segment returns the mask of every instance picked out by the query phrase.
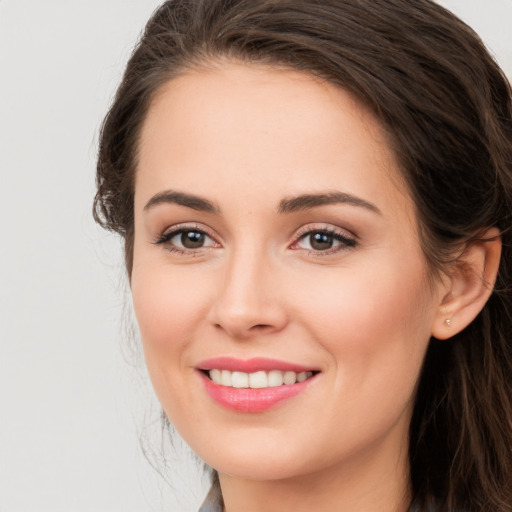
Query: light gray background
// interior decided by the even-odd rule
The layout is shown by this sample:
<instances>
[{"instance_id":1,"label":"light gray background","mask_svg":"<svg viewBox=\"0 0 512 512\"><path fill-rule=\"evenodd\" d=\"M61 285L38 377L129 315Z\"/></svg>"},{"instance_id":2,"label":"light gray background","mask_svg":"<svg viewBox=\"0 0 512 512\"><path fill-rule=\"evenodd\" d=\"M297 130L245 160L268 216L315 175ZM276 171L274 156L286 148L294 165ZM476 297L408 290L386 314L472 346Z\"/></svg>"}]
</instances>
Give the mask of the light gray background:
<instances>
[{"instance_id":1,"label":"light gray background","mask_svg":"<svg viewBox=\"0 0 512 512\"><path fill-rule=\"evenodd\" d=\"M142 456L137 439L141 432L158 444L158 410L138 356L124 347L123 304L128 303L118 240L102 232L93 224L90 212L94 188L94 168L98 129L130 51L148 16L159 2L148 0L0 0L0 449L0 512L100 512L195 511L206 488L187 457L174 463L173 490L167 487ZM512 73L512 0L447 0L440 2L455 11L481 34L511 77Z\"/></svg>"}]
</instances>

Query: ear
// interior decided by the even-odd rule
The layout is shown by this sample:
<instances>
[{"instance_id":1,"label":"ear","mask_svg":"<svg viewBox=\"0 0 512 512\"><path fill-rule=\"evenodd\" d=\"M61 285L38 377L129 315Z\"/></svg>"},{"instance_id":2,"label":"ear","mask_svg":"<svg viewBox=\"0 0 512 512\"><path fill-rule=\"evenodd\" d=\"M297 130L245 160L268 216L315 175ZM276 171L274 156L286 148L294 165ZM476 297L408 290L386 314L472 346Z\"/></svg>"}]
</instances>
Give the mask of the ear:
<instances>
[{"instance_id":1,"label":"ear","mask_svg":"<svg viewBox=\"0 0 512 512\"><path fill-rule=\"evenodd\" d=\"M453 265L443 282L442 298L432 325L432 336L442 340L447 339L460 332L471 323L482 309L492 293L499 266L501 253L501 244L500 233L497 228L489 228L478 240L471 242Z\"/></svg>"}]
</instances>

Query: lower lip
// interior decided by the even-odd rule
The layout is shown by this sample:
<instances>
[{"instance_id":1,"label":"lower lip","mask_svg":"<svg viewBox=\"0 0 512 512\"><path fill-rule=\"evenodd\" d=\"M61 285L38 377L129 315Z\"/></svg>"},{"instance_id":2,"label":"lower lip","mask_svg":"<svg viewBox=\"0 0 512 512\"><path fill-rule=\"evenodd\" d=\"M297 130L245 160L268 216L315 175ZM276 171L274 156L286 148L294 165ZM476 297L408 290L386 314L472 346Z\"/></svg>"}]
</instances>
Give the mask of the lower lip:
<instances>
[{"instance_id":1,"label":"lower lip","mask_svg":"<svg viewBox=\"0 0 512 512\"><path fill-rule=\"evenodd\" d=\"M315 378L314 376L302 382L289 385L284 385L259 389L245 388L236 388L220 385L215 383L202 373L202 377L206 391L212 399L224 407L238 412L253 413L263 412L270 409L283 401L291 398L302 392L310 383Z\"/></svg>"}]
</instances>

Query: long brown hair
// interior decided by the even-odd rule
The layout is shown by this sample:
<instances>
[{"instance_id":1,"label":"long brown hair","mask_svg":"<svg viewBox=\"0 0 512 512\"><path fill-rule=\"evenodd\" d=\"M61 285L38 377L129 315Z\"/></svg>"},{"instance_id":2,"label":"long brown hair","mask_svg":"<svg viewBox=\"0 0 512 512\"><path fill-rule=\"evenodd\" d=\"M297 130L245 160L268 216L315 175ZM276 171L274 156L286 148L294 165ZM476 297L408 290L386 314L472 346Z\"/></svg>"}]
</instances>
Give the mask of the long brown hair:
<instances>
[{"instance_id":1,"label":"long brown hair","mask_svg":"<svg viewBox=\"0 0 512 512\"><path fill-rule=\"evenodd\" d=\"M410 432L409 448L414 510L443 512L464 510L474 512L512 512L512 102L510 85L475 33L456 17L431 0L169 0L153 14L131 58L114 101L102 127L97 170L97 193L94 204L95 220L124 237L127 271L132 268L134 178L137 166L137 151L140 129L155 92L169 80L190 68L224 58L284 66L312 73L352 93L373 111L387 131L417 209L423 250L434 277L464 244L471 244L485 228L496 226L501 230L503 252L494 293L474 322L448 341L431 340L420 378Z\"/></svg>"}]
</instances>

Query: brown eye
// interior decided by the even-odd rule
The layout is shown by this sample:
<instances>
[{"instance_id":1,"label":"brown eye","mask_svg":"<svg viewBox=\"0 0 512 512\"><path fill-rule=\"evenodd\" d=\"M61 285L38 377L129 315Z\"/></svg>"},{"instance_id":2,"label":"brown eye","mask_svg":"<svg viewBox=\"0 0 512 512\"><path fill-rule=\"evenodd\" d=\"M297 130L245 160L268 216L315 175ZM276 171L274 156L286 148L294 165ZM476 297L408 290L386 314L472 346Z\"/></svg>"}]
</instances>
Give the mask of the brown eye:
<instances>
[{"instance_id":1,"label":"brown eye","mask_svg":"<svg viewBox=\"0 0 512 512\"><path fill-rule=\"evenodd\" d=\"M333 235L327 233L317 232L309 235L309 243L312 249L320 251L325 250L331 249L334 243L334 239Z\"/></svg>"},{"instance_id":2,"label":"brown eye","mask_svg":"<svg viewBox=\"0 0 512 512\"><path fill-rule=\"evenodd\" d=\"M158 245L163 245L168 249L172 251L192 251L205 248L218 247L218 245L213 238L203 231L199 229L186 229L181 228L164 234L158 238L155 242Z\"/></svg>"},{"instance_id":3,"label":"brown eye","mask_svg":"<svg viewBox=\"0 0 512 512\"><path fill-rule=\"evenodd\" d=\"M293 248L298 249L298 248L303 249L320 254L331 254L340 250L356 247L357 243L355 239L339 232L328 229L322 229L320 230L312 230L302 235L298 241L294 244Z\"/></svg>"},{"instance_id":4,"label":"brown eye","mask_svg":"<svg viewBox=\"0 0 512 512\"><path fill-rule=\"evenodd\" d=\"M180 236L180 240L181 244L184 248L191 249L195 249L203 247L205 242L205 234L198 231L183 231Z\"/></svg>"}]
</instances>

